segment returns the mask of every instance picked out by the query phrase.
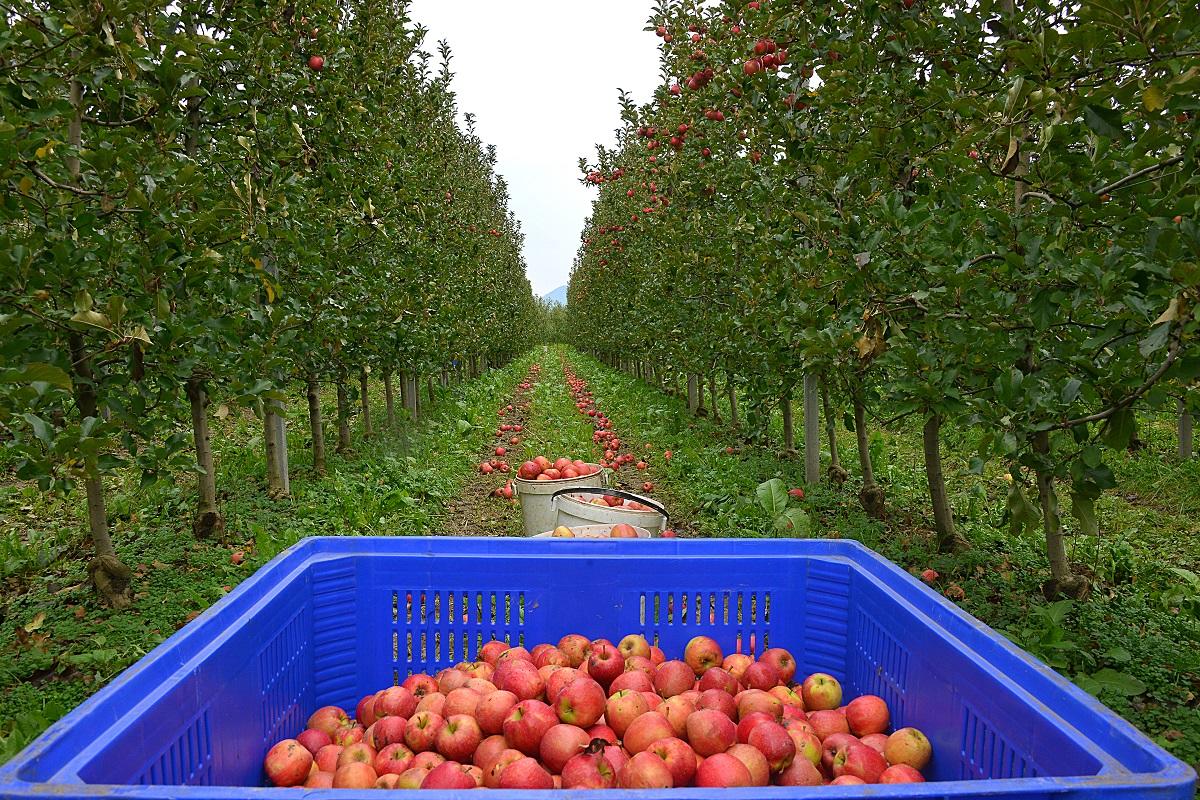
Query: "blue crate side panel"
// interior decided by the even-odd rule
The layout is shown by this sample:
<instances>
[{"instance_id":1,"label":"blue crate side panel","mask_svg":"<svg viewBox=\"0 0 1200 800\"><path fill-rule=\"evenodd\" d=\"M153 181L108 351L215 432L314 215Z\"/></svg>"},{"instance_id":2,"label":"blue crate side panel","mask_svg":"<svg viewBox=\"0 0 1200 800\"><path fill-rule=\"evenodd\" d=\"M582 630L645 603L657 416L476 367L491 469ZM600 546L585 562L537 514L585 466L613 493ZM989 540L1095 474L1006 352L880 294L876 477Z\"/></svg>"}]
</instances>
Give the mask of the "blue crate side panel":
<instances>
[{"instance_id":1,"label":"blue crate side panel","mask_svg":"<svg viewBox=\"0 0 1200 800\"><path fill-rule=\"evenodd\" d=\"M179 681L168 683L117 736L101 738L81 754L78 776L86 782L145 785L256 785L261 781L261 756L272 743L300 732L315 703L313 676L311 581L302 575L258 606L250 624L233 628L227 636L203 652L200 659L177 665L183 675Z\"/></svg>"},{"instance_id":2,"label":"blue crate side panel","mask_svg":"<svg viewBox=\"0 0 1200 800\"><path fill-rule=\"evenodd\" d=\"M965 651L959 641L940 636L924 619L868 577L856 573L852 592L856 600L850 632L852 665L847 684L847 697L876 693L889 702L895 727L915 726L931 739L936 757L929 776L938 780L964 780L1097 774L1104 763L1078 741L1082 737L1033 698L1021 696L1017 688L1001 685L994 673Z\"/></svg>"}]
</instances>

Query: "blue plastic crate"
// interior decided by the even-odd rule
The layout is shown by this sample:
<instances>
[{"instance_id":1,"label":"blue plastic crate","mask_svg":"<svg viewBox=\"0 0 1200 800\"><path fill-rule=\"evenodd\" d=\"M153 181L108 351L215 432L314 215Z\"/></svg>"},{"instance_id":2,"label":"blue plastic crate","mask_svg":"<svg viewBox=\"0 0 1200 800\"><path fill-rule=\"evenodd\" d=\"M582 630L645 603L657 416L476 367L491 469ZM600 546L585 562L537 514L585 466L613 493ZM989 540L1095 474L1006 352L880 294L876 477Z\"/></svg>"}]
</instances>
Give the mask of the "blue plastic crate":
<instances>
[{"instance_id":1,"label":"blue plastic crate","mask_svg":"<svg viewBox=\"0 0 1200 800\"><path fill-rule=\"evenodd\" d=\"M857 543L816 540L569 540L369 537L308 539L288 550L62 720L0 770L0 797L71 799L97 796L197 800L310 795L346 798L350 791L262 788L262 758L269 744L299 732L311 710L329 703L351 708L362 695L401 680L412 670L431 672L471 657L492 637L530 645L574 632L611 638L636 631L676 654L694 634L711 634L727 650L785 646L798 657L800 673L827 671L842 680L849 696L874 692L889 701L895 726L916 725L930 736L936 752L927 784L885 787L617 792L623 796L749 800L760 797L1065 798L1191 798L1196 774L1093 699L892 564Z\"/></svg>"}]
</instances>

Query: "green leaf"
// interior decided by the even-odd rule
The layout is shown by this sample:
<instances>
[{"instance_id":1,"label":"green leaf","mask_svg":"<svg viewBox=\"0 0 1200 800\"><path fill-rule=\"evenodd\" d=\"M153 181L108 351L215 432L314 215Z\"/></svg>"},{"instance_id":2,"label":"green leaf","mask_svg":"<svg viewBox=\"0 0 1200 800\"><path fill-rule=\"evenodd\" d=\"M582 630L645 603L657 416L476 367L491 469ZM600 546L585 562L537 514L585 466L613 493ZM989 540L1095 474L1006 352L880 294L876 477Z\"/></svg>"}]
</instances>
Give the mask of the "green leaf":
<instances>
[{"instance_id":1,"label":"green leaf","mask_svg":"<svg viewBox=\"0 0 1200 800\"><path fill-rule=\"evenodd\" d=\"M1153 328L1150 334L1139 343L1139 351L1143 357L1148 356L1160 349L1166 344L1171 325L1168 321Z\"/></svg>"},{"instance_id":2,"label":"green leaf","mask_svg":"<svg viewBox=\"0 0 1200 800\"><path fill-rule=\"evenodd\" d=\"M1122 450L1127 448L1135 428L1135 419L1132 410L1126 407L1118 410L1107 420L1103 430L1102 439L1107 446L1115 450Z\"/></svg>"},{"instance_id":3,"label":"green leaf","mask_svg":"<svg viewBox=\"0 0 1200 800\"><path fill-rule=\"evenodd\" d=\"M1081 530L1085 535L1094 536L1098 535L1098 523L1095 511L1095 504L1093 499L1077 493L1072 493L1072 515L1079 521Z\"/></svg>"},{"instance_id":4,"label":"green leaf","mask_svg":"<svg viewBox=\"0 0 1200 800\"><path fill-rule=\"evenodd\" d=\"M759 504L773 519L779 517L787 507L787 496L786 486L780 478L773 478L760 484L756 489L756 496Z\"/></svg>"},{"instance_id":5,"label":"green leaf","mask_svg":"<svg viewBox=\"0 0 1200 800\"><path fill-rule=\"evenodd\" d=\"M20 368L6 370L0 373L0 382L22 384L40 382L49 383L63 389L70 390L72 386L72 380L68 373L58 367L43 363L30 363Z\"/></svg>"},{"instance_id":6,"label":"green leaf","mask_svg":"<svg viewBox=\"0 0 1200 800\"><path fill-rule=\"evenodd\" d=\"M52 444L54 436L52 426L40 417L31 413L25 413L21 415L30 426L38 440L48 447Z\"/></svg>"},{"instance_id":7,"label":"green leaf","mask_svg":"<svg viewBox=\"0 0 1200 800\"><path fill-rule=\"evenodd\" d=\"M811 531L811 524L809 515L801 509L793 506L784 510L782 514L777 516L774 523L776 530L789 536L802 537L808 536Z\"/></svg>"},{"instance_id":8,"label":"green leaf","mask_svg":"<svg viewBox=\"0 0 1200 800\"><path fill-rule=\"evenodd\" d=\"M1146 685L1139 679L1132 675L1109 668L1104 668L1090 674L1090 679L1098 685L1100 691L1108 691L1128 697L1139 695L1146 691Z\"/></svg>"},{"instance_id":9,"label":"green leaf","mask_svg":"<svg viewBox=\"0 0 1200 800\"><path fill-rule=\"evenodd\" d=\"M73 303L76 312L82 313L90 310L93 305L93 300L89 292L85 289L75 292Z\"/></svg>"},{"instance_id":10,"label":"green leaf","mask_svg":"<svg viewBox=\"0 0 1200 800\"><path fill-rule=\"evenodd\" d=\"M467 433L473 427L469 420L463 419L458 419L455 424L457 432L461 435Z\"/></svg>"},{"instance_id":11,"label":"green leaf","mask_svg":"<svg viewBox=\"0 0 1200 800\"><path fill-rule=\"evenodd\" d=\"M1084 120L1086 125L1097 134L1109 138L1124 138L1123 123L1121 113L1114 109L1106 108L1092 104L1087 104L1084 108Z\"/></svg>"},{"instance_id":12,"label":"green leaf","mask_svg":"<svg viewBox=\"0 0 1200 800\"><path fill-rule=\"evenodd\" d=\"M1010 532L1015 536L1019 535L1037 523L1041 518L1039 511L1027 498L1020 484L1014 479L1011 483L1006 505L1010 520Z\"/></svg>"},{"instance_id":13,"label":"green leaf","mask_svg":"<svg viewBox=\"0 0 1200 800\"><path fill-rule=\"evenodd\" d=\"M112 326L111 322L107 316L101 313L89 310L78 312L71 317L71 321L84 325L110 330Z\"/></svg>"},{"instance_id":14,"label":"green leaf","mask_svg":"<svg viewBox=\"0 0 1200 800\"><path fill-rule=\"evenodd\" d=\"M1153 85L1148 85L1142 92L1142 101L1144 106L1148 111L1152 112L1160 110L1166 106L1166 100L1161 90L1157 87Z\"/></svg>"}]
</instances>

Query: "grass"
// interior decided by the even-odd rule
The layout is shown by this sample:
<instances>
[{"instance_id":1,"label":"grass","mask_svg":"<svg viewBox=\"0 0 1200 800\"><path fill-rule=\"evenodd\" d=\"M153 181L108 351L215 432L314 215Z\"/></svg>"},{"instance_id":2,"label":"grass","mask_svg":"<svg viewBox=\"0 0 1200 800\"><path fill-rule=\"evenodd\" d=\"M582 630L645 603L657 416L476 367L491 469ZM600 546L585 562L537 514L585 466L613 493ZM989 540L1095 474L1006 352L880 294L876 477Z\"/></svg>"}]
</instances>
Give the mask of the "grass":
<instances>
[{"instance_id":1,"label":"grass","mask_svg":"<svg viewBox=\"0 0 1200 800\"><path fill-rule=\"evenodd\" d=\"M877 476L887 494L890 514L882 523L860 510L856 496L861 486L853 478L839 490L826 484L810 489L800 505L811 519L811 536L858 539L915 574L930 567L941 575L934 584L963 607L1085 688L1181 759L1200 766L1200 579L1200 459L1182 463L1174 457L1174 439L1167 420L1146 420L1139 432L1147 446L1113 464L1120 489L1106 494L1098 504L1101 536L1091 537L1071 531L1070 558L1092 573L1096 589L1088 601L1048 603L1041 597L1040 584L1049 576L1040 530L1011 535L1003 516L1008 485L997 466L978 474L970 471L971 431L949 430L943 442L946 475L957 522L973 547L960 557L936 553L929 512L919 429L912 426L872 431L871 444ZM757 505L755 490L764 481L779 477L790 487L803 487L803 461L780 456L776 445L746 446L728 426L690 415L684 402L579 353L567 356L595 393L598 402L627 440L652 443L649 475L689 536L777 536L772 519ZM858 472L854 435L839 424L838 449L843 467ZM783 440L777 413L770 430L775 444ZM802 431L802 410L796 402L796 432ZM646 477L626 469L624 477L631 482ZM823 443L822 466L829 464L828 442Z\"/></svg>"},{"instance_id":2,"label":"grass","mask_svg":"<svg viewBox=\"0 0 1200 800\"><path fill-rule=\"evenodd\" d=\"M0 751L0 763L15 754L31 738L201 612L274 555L304 537L314 535L421 535L437 531L446 505L473 476L479 452L491 444L497 397L508 396L528 367L531 355L473 381L439 391L437 403L415 423L403 418L398 430L386 430L381 386L371 387L376 438L366 443L355 427L353 452L339 456L332 451L336 434L332 393L324 398L329 472L322 478L313 474L307 444L307 408L299 399L288 408L291 498L275 502L266 498L261 422L251 414L233 414L215 422L213 438L227 531L223 541L195 541L190 529L195 493L194 478L182 470L173 479L141 490L135 475L121 475L107 482L109 521L120 558L134 570L135 605L127 612L112 612L97 605L84 570L90 550L80 494L64 497L44 494L32 485L0 480ZM230 561L237 550L246 555L240 567Z\"/></svg>"}]
</instances>

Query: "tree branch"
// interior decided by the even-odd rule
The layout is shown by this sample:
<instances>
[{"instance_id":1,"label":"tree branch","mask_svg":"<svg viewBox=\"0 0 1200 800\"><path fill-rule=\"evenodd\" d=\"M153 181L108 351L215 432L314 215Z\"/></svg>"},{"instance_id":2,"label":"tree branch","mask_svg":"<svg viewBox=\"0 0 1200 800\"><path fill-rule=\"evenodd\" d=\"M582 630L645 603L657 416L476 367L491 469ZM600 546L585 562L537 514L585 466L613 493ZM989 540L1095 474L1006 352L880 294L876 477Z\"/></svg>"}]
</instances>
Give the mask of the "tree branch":
<instances>
[{"instance_id":1,"label":"tree branch","mask_svg":"<svg viewBox=\"0 0 1200 800\"><path fill-rule=\"evenodd\" d=\"M1119 411L1129 406L1152 388L1155 383L1162 378L1175 361L1180 351L1181 340L1183 325L1177 325L1173 333L1166 360L1140 387L1117 403L1103 411L1083 417L1056 424L1053 429L1068 429L1083 424L1102 421L1110 417Z\"/></svg>"},{"instance_id":2,"label":"tree branch","mask_svg":"<svg viewBox=\"0 0 1200 800\"><path fill-rule=\"evenodd\" d=\"M1145 175L1174 165L1184 161L1185 156L1180 155L1175 157L1151 166L1139 170L1106 186L1093 190L1093 194L1099 196L1110 193L1132 182Z\"/></svg>"}]
</instances>

